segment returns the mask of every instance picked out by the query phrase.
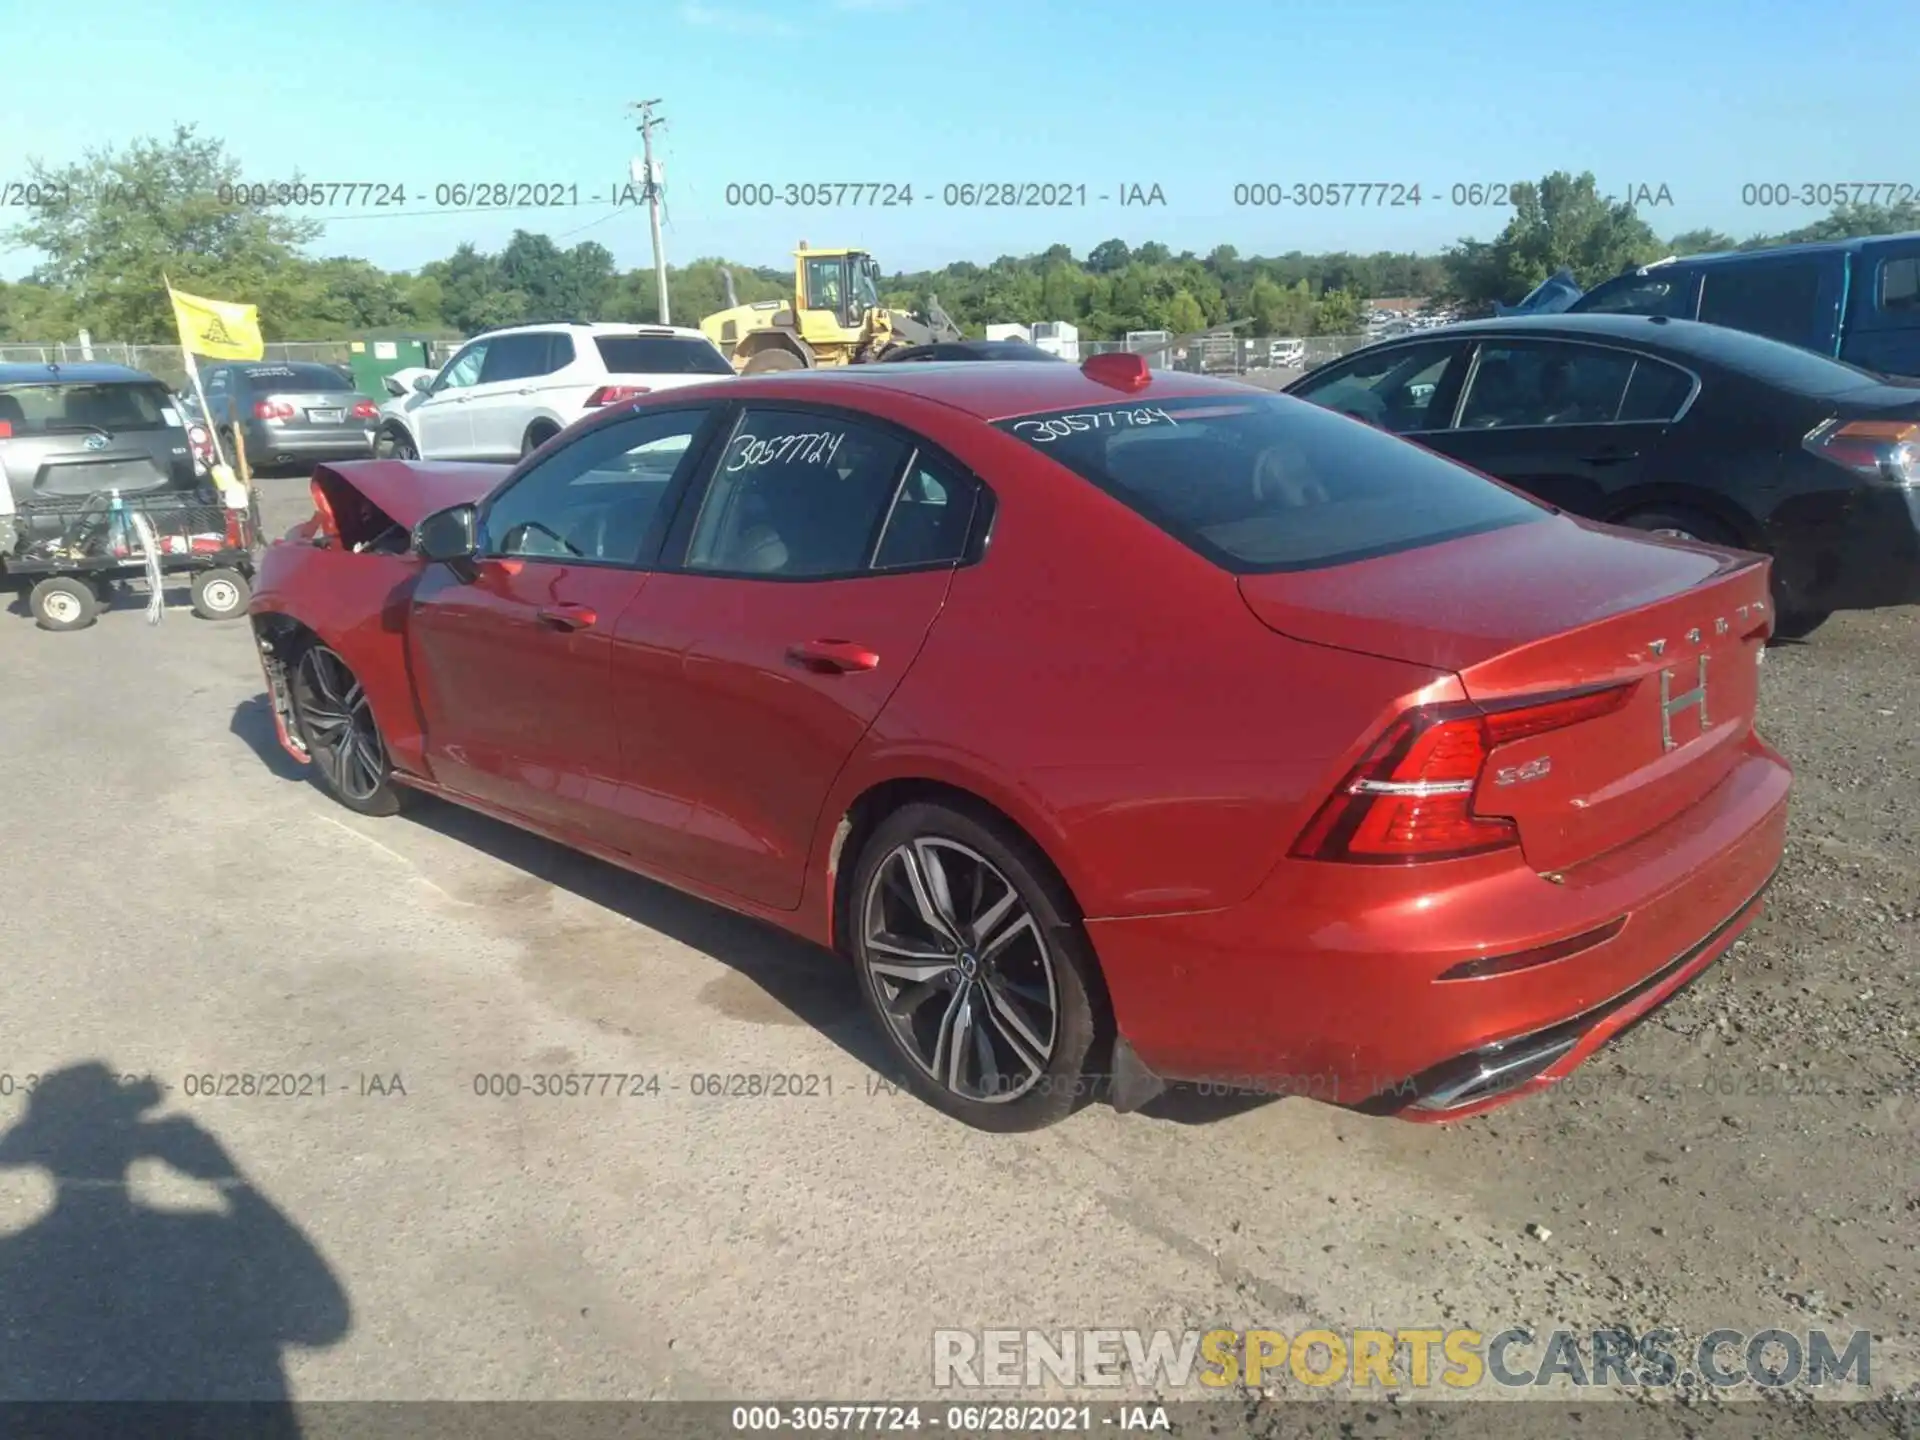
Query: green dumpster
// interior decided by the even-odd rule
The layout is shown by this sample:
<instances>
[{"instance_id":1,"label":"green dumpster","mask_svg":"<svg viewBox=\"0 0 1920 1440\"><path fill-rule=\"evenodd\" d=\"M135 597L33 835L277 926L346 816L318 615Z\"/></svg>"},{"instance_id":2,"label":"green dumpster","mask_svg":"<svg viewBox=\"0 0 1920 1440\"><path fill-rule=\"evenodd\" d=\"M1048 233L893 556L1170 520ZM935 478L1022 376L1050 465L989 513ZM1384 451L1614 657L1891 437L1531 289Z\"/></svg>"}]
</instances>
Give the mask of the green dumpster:
<instances>
[{"instance_id":1,"label":"green dumpster","mask_svg":"<svg viewBox=\"0 0 1920 1440\"><path fill-rule=\"evenodd\" d=\"M357 388L362 393L383 402L389 397L384 382L385 377L403 369L429 366L430 341L424 337L368 338L351 340L349 348L349 366Z\"/></svg>"}]
</instances>

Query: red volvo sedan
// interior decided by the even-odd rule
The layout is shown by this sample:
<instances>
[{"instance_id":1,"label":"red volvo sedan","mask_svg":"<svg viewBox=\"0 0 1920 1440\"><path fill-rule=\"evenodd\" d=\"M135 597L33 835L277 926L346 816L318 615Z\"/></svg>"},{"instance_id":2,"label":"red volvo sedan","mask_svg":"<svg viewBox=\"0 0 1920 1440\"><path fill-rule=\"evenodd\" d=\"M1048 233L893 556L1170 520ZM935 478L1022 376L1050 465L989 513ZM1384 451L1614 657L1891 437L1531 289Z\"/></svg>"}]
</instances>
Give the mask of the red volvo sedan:
<instances>
[{"instance_id":1,"label":"red volvo sedan","mask_svg":"<svg viewBox=\"0 0 1920 1440\"><path fill-rule=\"evenodd\" d=\"M444 797L796 933L844 954L918 1094L968 1124L1007 1131L1052 1123L1094 1093L1129 1111L1177 1080L1294 1093L1430 1121L1468 1115L1550 1084L1709 965L1753 918L1782 853L1790 770L1754 730L1758 666L1772 625L1765 558L1575 519L1411 444L1305 402L1201 377L1150 374L1136 356L1069 364L930 364L749 378L624 401L508 467L384 460L320 466L312 483L316 514L266 555L251 615L284 745L347 807L386 816L423 793Z\"/></svg>"}]
</instances>

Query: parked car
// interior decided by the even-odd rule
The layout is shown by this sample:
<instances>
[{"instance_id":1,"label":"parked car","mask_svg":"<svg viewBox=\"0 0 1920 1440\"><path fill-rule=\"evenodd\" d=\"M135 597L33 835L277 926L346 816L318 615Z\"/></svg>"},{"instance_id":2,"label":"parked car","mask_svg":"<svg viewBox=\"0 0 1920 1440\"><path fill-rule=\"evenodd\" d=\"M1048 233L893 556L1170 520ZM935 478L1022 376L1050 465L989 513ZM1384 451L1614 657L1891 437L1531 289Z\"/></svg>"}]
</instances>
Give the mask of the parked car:
<instances>
[{"instance_id":1,"label":"parked car","mask_svg":"<svg viewBox=\"0 0 1920 1440\"><path fill-rule=\"evenodd\" d=\"M1572 513L1639 529L1766 553L1772 557L1778 635L1807 635L1833 612L1920 602L1920 382L1889 379L1779 342L1701 323L1609 315L1553 315L1466 323L1419 339L1368 347L1293 383L1289 392L1417 441Z\"/></svg>"},{"instance_id":2,"label":"parked car","mask_svg":"<svg viewBox=\"0 0 1920 1440\"><path fill-rule=\"evenodd\" d=\"M424 791L449 798L840 950L917 1094L967 1123L1002 1131L1051 1123L1096 1089L1131 1110L1175 1078L1302 1093L1430 1120L1470 1114L1553 1082L1711 963L1751 920L1782 852L1789 767L1754 731L1758 663L1771 623L1766 561L1565 516L1437 455L1292 398L1107 353L1079 365L883 365L725 381L613 406L510 469L383 460L319 467L314 516L265 556L252 616L282 744L351 810L387 816Z\"/></svg>"},{"instance_id":3,"label":"parked car","mask_svg":"<svg viewBox=\"0 0 1920 1440\"><path fill-rule=\"evenodd\" d=\"M211 422L230 445L236 431L243 437L249 468L256 469L371 456L378 406L374 400L357 392L354 381L335 366L317 363L260 361L203 364L200 375Z\"/></svg>"},{"instance_id":4,"label":"parked car","mask_svg":"<svg viewBox=\"0 0 1920 1440\"><path fill-rule=\"evenodd\" d=\"M1063 363L1060 356L1037 348L1030 342L1014 339L999 340L966 340L941 342L898 348L880 357L880 363L901 363L991 360L997 361Z\"/></svg>"},{"instance_id":5,"label":"parked car","mask_svg":"<svg viewBox=\"0 0 1920 1440\"><path fill-rule=\"evenodd\" d=\"M199 484L188 420L165 385L151 374L118 365L92 362L71 364L0 363L0 477L9 489L15 512L29 511L38 499L68 499L116 490L131 495L171 489L194 490Z\"/></svg>"},{"instance_id":6,"label":"parked car","mask_svg":"<svg viewBox=\"0 0 1920 1440\"><path fill-rule=\"evenodd\" d=\"M1570 303L1566 313L1658 315L1728 326L1807 348L1873 371L1920 377L1920 232L1667 259L1608 280Z\"/></svg>"},{"instance_id":7,"label":"parked car","mask_svg":"<svg viewBox=\"0 0 1920 1440\"><path fill-rule=\"evenodd\" d=\"M576 421L602 407L647 394L735 375L731 363L703 333L690 328L569 322L511 327L476 337L458 350L431 380L415 381L415 391L382 407L378 436L379 454L396 458L511 460L530 453Z\"/></svg>"}]
</instances>

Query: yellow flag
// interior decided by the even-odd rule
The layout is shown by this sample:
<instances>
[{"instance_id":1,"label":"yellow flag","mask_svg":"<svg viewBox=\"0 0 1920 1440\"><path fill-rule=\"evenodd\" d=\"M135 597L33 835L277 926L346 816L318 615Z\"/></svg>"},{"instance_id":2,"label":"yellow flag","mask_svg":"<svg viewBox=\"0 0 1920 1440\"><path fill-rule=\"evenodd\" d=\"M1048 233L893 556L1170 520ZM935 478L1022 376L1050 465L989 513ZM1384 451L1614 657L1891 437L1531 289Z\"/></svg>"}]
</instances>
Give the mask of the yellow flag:
<instances>
[{"instance_id":1,"label":"yellow flag","mask_svg":"<svg viewBox=\"0 0 1920 1440\"><path fill-rule=\"evenodd\" d=\"M194 354L220 360L260 360L264 353L256 306L205 299L168 289L183 346Z\"/></svg>"}]
</instances>

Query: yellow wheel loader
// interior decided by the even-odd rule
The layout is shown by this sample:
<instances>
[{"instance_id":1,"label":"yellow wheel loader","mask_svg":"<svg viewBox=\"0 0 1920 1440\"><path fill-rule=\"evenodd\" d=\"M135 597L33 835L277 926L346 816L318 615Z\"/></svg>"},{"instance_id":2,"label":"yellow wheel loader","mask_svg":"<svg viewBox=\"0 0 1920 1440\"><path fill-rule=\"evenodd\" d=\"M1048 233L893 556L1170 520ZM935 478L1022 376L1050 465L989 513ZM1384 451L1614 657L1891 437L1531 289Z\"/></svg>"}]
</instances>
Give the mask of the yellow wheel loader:
<instances>
[{"instance_id":1,"label":"yellow wheel loader","mask_svg":"<svg viewBox=\"0 0 1920 1440\"><path fill-rule=\"evenodd\" d=\"M744 306L738 303L731 275L722 269L728 308L701 319L700 328L730 359L739 374L866 363L902 347L962 338L959 329L931 296L926 318L885 308L879 300L880 269L868 251L844 248L810 249L803 240L796 254L793 296Z\"/></svg>"}]
</instances>

